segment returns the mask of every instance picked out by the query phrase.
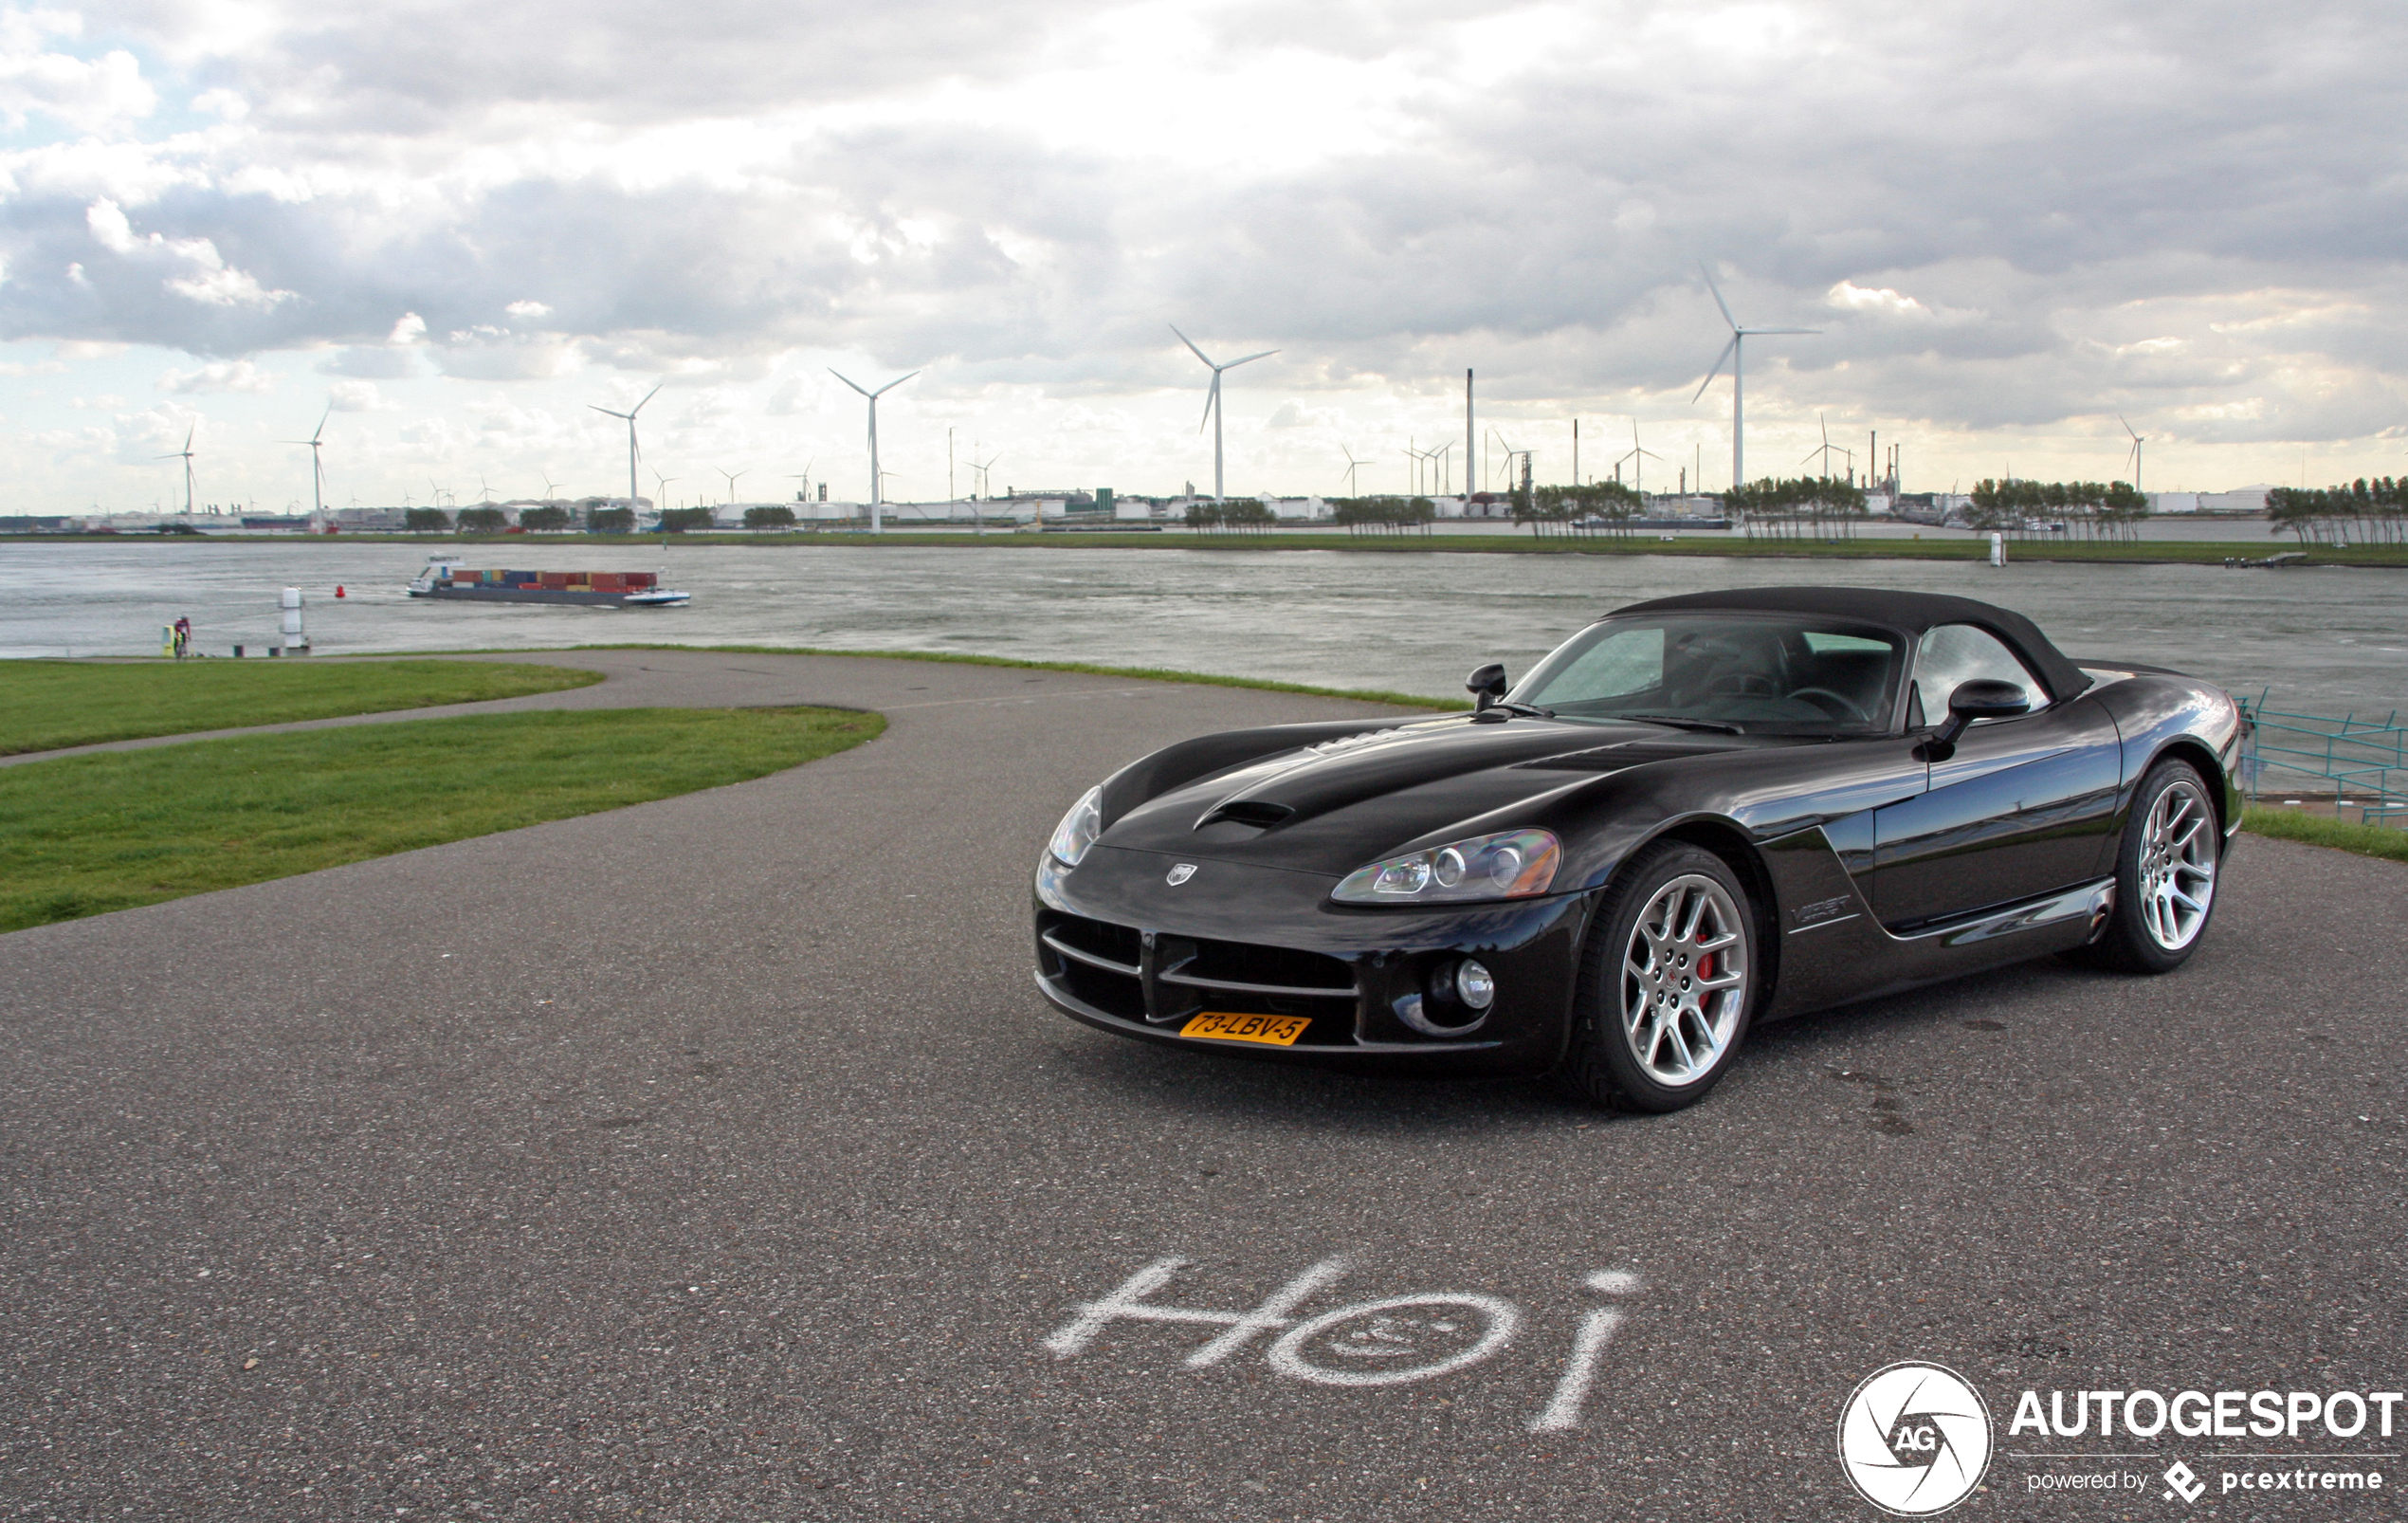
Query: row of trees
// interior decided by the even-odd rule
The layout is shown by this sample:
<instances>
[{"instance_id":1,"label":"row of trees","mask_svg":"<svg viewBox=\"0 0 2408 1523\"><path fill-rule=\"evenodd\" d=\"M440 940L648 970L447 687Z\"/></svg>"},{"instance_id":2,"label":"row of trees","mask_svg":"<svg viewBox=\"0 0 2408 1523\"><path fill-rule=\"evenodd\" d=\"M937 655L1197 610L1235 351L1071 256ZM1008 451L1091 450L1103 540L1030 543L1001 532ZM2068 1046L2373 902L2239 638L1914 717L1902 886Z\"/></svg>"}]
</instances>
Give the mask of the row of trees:
<instances>
[{"instance_id":1,"label":"row of trees","mask_svg":"<svg viewBox=\"0 0 2408 1523\"><path fill-rule=\"evenodd\" d=\"M1259 534L1267 531L1277 523L1275 514L1259 500L1242 499L1220 502L1196 502L1190 505L1186 514L1186 523L1191 528L1222 533Z\"/></svg>"},{"instance_id":2,"label":"row of trees","mask_svg":"<svg viewBox=\"0 0 2408 1523\"><path fill-rule=\"evenodd\" d=\"M509 526L507 515L502 508L483 505L460 510L456 517L434 507L412 507L406 509L404 526L407 532L449 532L455 529L463 533L501 533ZM567 530L575 526L575 512L565 505L548 505L521 509L519 526L532 532ZM596 532L620 532L600 527L607 515L616 512L623 521L631 518L625 509L598 509L593 514Z\"/></svg>"},{"instance_id":3,"label":"row of trees","mask_svg":"<svg viewBox=\"0 0 2408 1523\"><path fill-rule=\"evenodd\" d=\"M1749 539L1821 540L1853 539L1856 524L1869 514L1865 490L1850 482L1823 476L1808 478L1764 478L1724 494L1725 512L1742 521Z\"/></svg>"},{"instance_id":4,"label":"row of trees","mask_svg":"<svg viewBox=\"0 0 2408 1523\"><path fill-rule=\"evenodd\" d=\"M2016 534L2030 532L2031 524L2064 523L2071 531L2090 539L2138 540L2138 523L2150 513L2145 496L2128 483L2002 481L1984 479L1975 485L1966 520L1977 530Z\"/></svg>"},{"instance_id":5,"label":"row of trees","mask_svg":"<svg viewBox=\"0 0 2408 1523\"><path fill-rule=\"evenodd\" d=\"M1425 496L1375 496L1329 500L1334 521L1353 534L1418 532L1426 534L1437 515L1435 502Z\"/></svg>"},{"instance_id":6,"label":"row of trees","mask_svg":"<svg viewBox=\"0 0 2408 1523\"><path fill-rule=\"evenodd\" d=\"M2293 532L2301 544L2329 542L2401 542L2408 530L2408 479L2384 477L2370 481L2362 477L2349 485L2319 489L2275 487L2269 492L2266 505L2271 533Z\"/></svg>"},{"instance_id":7,"label":"row of trees","mask_svg":"<svg viewBox=\"0 0 2408 1523\"><path fill-rule=\"evenodd\" d=\"M1585 485L1540 486L1526 490L1517 487L1510 495L1515 523L1529 527L1536 538L1551 533L1578 535L1602 532L1612 535L1628 535L1631 521L1643 515L1644 504L1640 493L1619 482L1599 482Z\"/></svg>"}]
</instances>

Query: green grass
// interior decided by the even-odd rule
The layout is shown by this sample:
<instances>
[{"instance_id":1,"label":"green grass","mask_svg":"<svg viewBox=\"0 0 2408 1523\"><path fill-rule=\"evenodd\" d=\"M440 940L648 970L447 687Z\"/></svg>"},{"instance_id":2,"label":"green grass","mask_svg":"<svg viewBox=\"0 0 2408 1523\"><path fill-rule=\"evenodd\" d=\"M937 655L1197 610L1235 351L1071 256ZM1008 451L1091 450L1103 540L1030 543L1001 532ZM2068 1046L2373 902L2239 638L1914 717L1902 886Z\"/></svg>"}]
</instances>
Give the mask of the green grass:
<instances>
[{"instance_id":1,"label":"green grass","mask_svg":"<svg viewBox=\"0 0 2408 1523\"><path fill-rule=\"evenodd\" d=\"M2329 818L2302 811L2259 805L2252 807L2243 818L2243 830L2261 835L2340 850L2374 857L2408 862L2408 829L2376 826Z\"/></svg>"},{"instance_id":2,"label":"green grass","mask_svg":"<svg viewBox=\"0 0 2408 1523\"><path fill-rule=\"evenodd\" d=\"M886 722L879 715L821 708L624 709L466 716L234 738L27 762L0 772L0 932L101 913L742 781L847 749L877 736Z\"/></svg>"},{"instance_id":3,"label":"green grass","mask_svg":"<svg viewBox=\"0 0 2408 1523\"><path fill-rule=\"evenodd\" d=\"M347 661L149 661L126 663L25 660L0 662L0 755L206 730L243 727L511 697L583 687L603 680L600 673L540 665L434 660Z\"/></svg>"}]
</instances>

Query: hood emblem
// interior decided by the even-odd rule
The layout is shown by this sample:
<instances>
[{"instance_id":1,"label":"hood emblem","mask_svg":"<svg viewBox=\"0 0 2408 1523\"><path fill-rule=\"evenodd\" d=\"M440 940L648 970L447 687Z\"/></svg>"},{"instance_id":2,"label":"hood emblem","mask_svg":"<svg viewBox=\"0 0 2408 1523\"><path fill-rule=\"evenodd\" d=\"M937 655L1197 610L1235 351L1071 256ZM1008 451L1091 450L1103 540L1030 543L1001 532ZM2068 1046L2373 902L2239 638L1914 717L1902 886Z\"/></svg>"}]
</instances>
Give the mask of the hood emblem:
<instances>
[{"instance_id":1,"label":"hood emblem","mask_svg":"<svg viewBox=\"0 0 2408 1523\"><path fill-rule=\"evenodd\" d=\"M1195 864L1178 863L1170 869L1165 881L1170 886L1179 886L1190 880L1197 870Z\"/></svg>"}]
</instances>

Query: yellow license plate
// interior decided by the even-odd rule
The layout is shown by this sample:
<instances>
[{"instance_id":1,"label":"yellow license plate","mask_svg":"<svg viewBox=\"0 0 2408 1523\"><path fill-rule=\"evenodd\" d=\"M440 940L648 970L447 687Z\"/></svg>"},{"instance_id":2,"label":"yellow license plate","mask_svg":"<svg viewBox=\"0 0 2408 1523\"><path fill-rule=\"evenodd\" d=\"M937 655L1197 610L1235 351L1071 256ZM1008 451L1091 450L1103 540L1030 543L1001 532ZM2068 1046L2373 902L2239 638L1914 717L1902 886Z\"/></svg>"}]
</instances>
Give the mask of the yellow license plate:
<instances>
[{"instance_id":1,"label":"yellow license plate","mask_svg":"<svg viewBox=\"0 0 2408 1523\"><path fill-rule=\"evenodd\" d=\"M1205 1012L1193 1017L1182 1027L1179 1034L1184 1037L1263 1043L1283 1046L1293 1045L1309 1026L1311 1018L1302 1017Z\"/></svg>"}]
</instances>

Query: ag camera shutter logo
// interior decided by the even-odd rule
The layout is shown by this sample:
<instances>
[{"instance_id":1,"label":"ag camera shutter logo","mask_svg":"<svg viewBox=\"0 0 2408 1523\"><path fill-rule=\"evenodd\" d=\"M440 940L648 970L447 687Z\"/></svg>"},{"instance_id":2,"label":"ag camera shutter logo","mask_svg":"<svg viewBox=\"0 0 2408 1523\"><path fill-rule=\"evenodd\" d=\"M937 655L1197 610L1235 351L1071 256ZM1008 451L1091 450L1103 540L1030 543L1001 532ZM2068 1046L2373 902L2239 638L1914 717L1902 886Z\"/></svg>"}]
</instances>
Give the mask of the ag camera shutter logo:
<instances>
[{"instance_id":1,"label":"ag camera shutter logo","mask_svg":"<svg viewBox=\"0 0 2408 1523\"><path fill-rule=\"evenodd\" d=\"M1992 1425L1985 1403L1968 1382L1945 1366L1904 1361L1880 1369L1858 1385L1844 1405L1838 1428L1838 1454L1849 1481L1865 1500L1893 1516L1921 1517L1945 1513L1973 1493L1986 1471L1992 1453Z\"/></svg>"}]
</instances>

